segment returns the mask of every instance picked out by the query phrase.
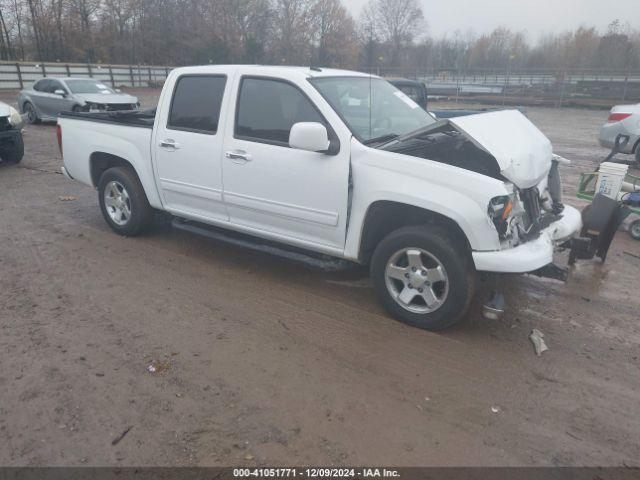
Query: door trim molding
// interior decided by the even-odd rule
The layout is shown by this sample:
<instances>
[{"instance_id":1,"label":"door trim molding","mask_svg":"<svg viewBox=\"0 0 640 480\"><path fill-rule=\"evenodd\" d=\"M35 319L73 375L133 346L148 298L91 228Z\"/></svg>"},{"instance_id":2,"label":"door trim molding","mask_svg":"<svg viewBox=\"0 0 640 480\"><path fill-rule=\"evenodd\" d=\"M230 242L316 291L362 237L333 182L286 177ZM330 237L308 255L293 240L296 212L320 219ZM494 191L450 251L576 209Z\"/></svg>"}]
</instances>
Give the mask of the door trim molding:
<instances>
[{"instance_id":1,"label":"door trim molding","mask_svg":"<svg viewBox=\"0 0 640 480\"><path fill-rule=\"evenodd\" d=\"M221 190L191 184L163 178L160 178L161 189L174 192L203 198L220 202L223 202L223 195Z\"/></svg>"},{"instance_id":2,"label":"door trim molding","mask_svg":"<svg viewBox=\"0 0 640 480\"><path fill-rule=\"evenodd\" d=\"M228 192L224 191L224 200L228 205L258 212L263 214L267 214L305 222L334 227L338 226L339 218L339 214L335 212L330 212L312 209L291 204L283 203L245 195Z\"/></svg>"}]
</instances>

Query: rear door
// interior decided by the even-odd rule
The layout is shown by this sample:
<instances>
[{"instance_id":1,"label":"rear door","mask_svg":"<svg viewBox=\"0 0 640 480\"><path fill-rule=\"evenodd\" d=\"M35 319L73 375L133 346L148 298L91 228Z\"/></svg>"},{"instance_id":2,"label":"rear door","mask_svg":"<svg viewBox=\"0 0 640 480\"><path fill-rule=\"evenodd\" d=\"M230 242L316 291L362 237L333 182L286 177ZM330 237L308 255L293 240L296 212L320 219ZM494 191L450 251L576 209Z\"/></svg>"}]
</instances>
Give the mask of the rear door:
<instances>
[{"instance_id":1,"label":"rear door","mask_svg":"<svg viewBox=\"0 0 640 480\"><path fill-rule=\"evenodd\" d=\"M296 122L319 122L325 125L333 136L338 139L316 102L324 101L309 83L304 91L301 86L279 78L252 76L241 76L235 86L235 111L228 116L233 125L226 128L223 165L225 199L232 223L296 244L324 250L340 250L344 249L348 198L349 158L349 141L342 141L340 152L336 155L298 150L288 146L290 129Z\"/></svg>"},{"instance_id":2,"label":"rear door","mask_svg":"<svg viewBox=\"0 0 640 480\"><path fill-rule=\"evenodd\" d=\"M160 108L153 146L157 180L164 206L170 212L193 218L207 220L228 221L228 215L222 200L222 173L221 160L223 143L220 119L225 117L225 91L228 82L225 74L182 74L174 81L171 101L162 100ZM171 91L171 84L166 87Z\"/></svg>"}]
</instances>

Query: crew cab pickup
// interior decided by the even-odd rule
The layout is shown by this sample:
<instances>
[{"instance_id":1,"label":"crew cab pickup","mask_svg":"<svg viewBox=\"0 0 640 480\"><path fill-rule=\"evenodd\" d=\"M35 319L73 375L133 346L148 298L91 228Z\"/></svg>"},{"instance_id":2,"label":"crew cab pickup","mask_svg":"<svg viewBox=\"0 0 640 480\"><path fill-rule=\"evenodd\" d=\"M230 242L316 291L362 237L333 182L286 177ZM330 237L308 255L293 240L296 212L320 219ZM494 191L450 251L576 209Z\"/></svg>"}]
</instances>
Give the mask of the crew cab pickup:
<instances>
[{"instance_id":1,"label":"crew cab pickup","mask_svg":"<svg viewBox=\"0 0 640 480\"><path fill-rule=\"evenodd\" d=\"M146 231L155 211L165 211L184 221L240 232L264 240L370 266L372 281L383 305L397 319L425 329L440 330L453 325L465 315L473 295L476 272L525 273L551 265L555 245L574 236L581 228L580 212L562 204L558 164L563 160L553 155L550 141L518 111L502 111L439 121L382 78L353 72L312 68L255 66L207 66L178 68L169 74L155 111L87 113L63 113L58 119L58 136L64 160L63 172L67 177L97 188L101 210L108 225L118 234L132 236Z\"/></svg>"}]
</instances>

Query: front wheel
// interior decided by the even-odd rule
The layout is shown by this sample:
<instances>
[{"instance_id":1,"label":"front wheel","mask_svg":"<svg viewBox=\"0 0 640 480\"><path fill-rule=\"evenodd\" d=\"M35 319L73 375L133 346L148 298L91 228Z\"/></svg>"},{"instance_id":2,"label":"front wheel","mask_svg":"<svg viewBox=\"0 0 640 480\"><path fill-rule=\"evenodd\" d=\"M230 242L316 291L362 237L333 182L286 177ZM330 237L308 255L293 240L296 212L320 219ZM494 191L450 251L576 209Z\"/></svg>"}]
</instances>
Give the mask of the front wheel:
<instances>
[{"instance_id":1,"label":"front wheel","mask_svg":"<svg viewBox=\"0 0 640 480\"><path fill-rule=\"evenodd\" d=\"M9 163L19 163L23 159L24 155L24 143L21 135L17 136L14 144L11 148L0 153L0 157L5 161Z\"/></svg>"},{"instance_id":2,"label":"front wheel","mask_svg":"<svg viewBox=\"0 0 640 480\"><path fill-rule=\"evenodd\" d=\"M474 293L475 281L475 270L469 266L468 257L455 247L455 243L448 232L444 229L436 226L420 226L416 227L405 227L393 232L383 239L377 247L371 260L371 274L376 291L384 306L394 318L413 326L432 331L440 331L450 327L459 322L466 313Z\"/></svg>"},{"instance_id":3,"label":"front wheel","mask_svg":"<svg viewBox=\"0 0 640 480\"><path fill-rule=\"evenodd\" d=\"M151 224L153 217L153 209L150 205L143 188L136 174L131 169L124 167L114 167L105 171L100 178L98 187L100 207L106 222L114 232L124 236L135 236L145 232Z\"/></svg>"},{"instance_id":4,"label":"front wheel","mask_svg":"<svg viewBox=\"0 0 640 480\"><path fill-rule=\"evenodd\" d=\"M27 115L27 120L29 124L36 124L40 123L40 118L39 118L36 110L32 103L28 102L27 101L24 105L23 109L24 111Z\"/></svg>"},{"instance_id":5,"label":"front wheel","mask_svg":"<svg viewBox=\"0 0 640 480\"><path fill-rule=\"evenodd\" d=\"M640 220L635 220L637 221L632 222L629 229L629 232L632 238L640 241Z\"/></svg>"}]
</instances>

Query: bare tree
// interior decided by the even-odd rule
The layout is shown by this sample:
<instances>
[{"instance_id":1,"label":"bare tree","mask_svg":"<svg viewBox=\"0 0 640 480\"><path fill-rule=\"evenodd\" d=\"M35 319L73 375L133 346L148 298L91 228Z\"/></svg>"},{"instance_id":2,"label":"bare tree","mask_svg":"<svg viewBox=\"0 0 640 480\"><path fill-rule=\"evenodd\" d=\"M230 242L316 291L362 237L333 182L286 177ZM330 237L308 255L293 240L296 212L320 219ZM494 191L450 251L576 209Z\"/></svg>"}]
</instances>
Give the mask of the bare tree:
<instances>
[{"instance_id":1,"label":"bare tree","mask_svg":"<svg viewBox=\"0 0 640 480\"><path fill-rule=\"evenodd\" d=\"M411 43L424 25L424 14L417 0L370 0L363 12L363 22L365 29L372 32L381 41L387 44L390 48L391 59L390 64L395 67L401 63L401 54L403 47Z\"/></svg>"},{"instance_id":2,"label":"bare tree","mask_svg":"<svg viewBox=\"0 0 640 480\"><path fill-rule=\"evenodd\" d=\"M354 63L357 53L357 43L355 23L345 8L339 0L317 0L311 9L311 18L314 29L314 41L317 52L315 61L321 66L343 66Z\"/></svg>"}]
</instances>

